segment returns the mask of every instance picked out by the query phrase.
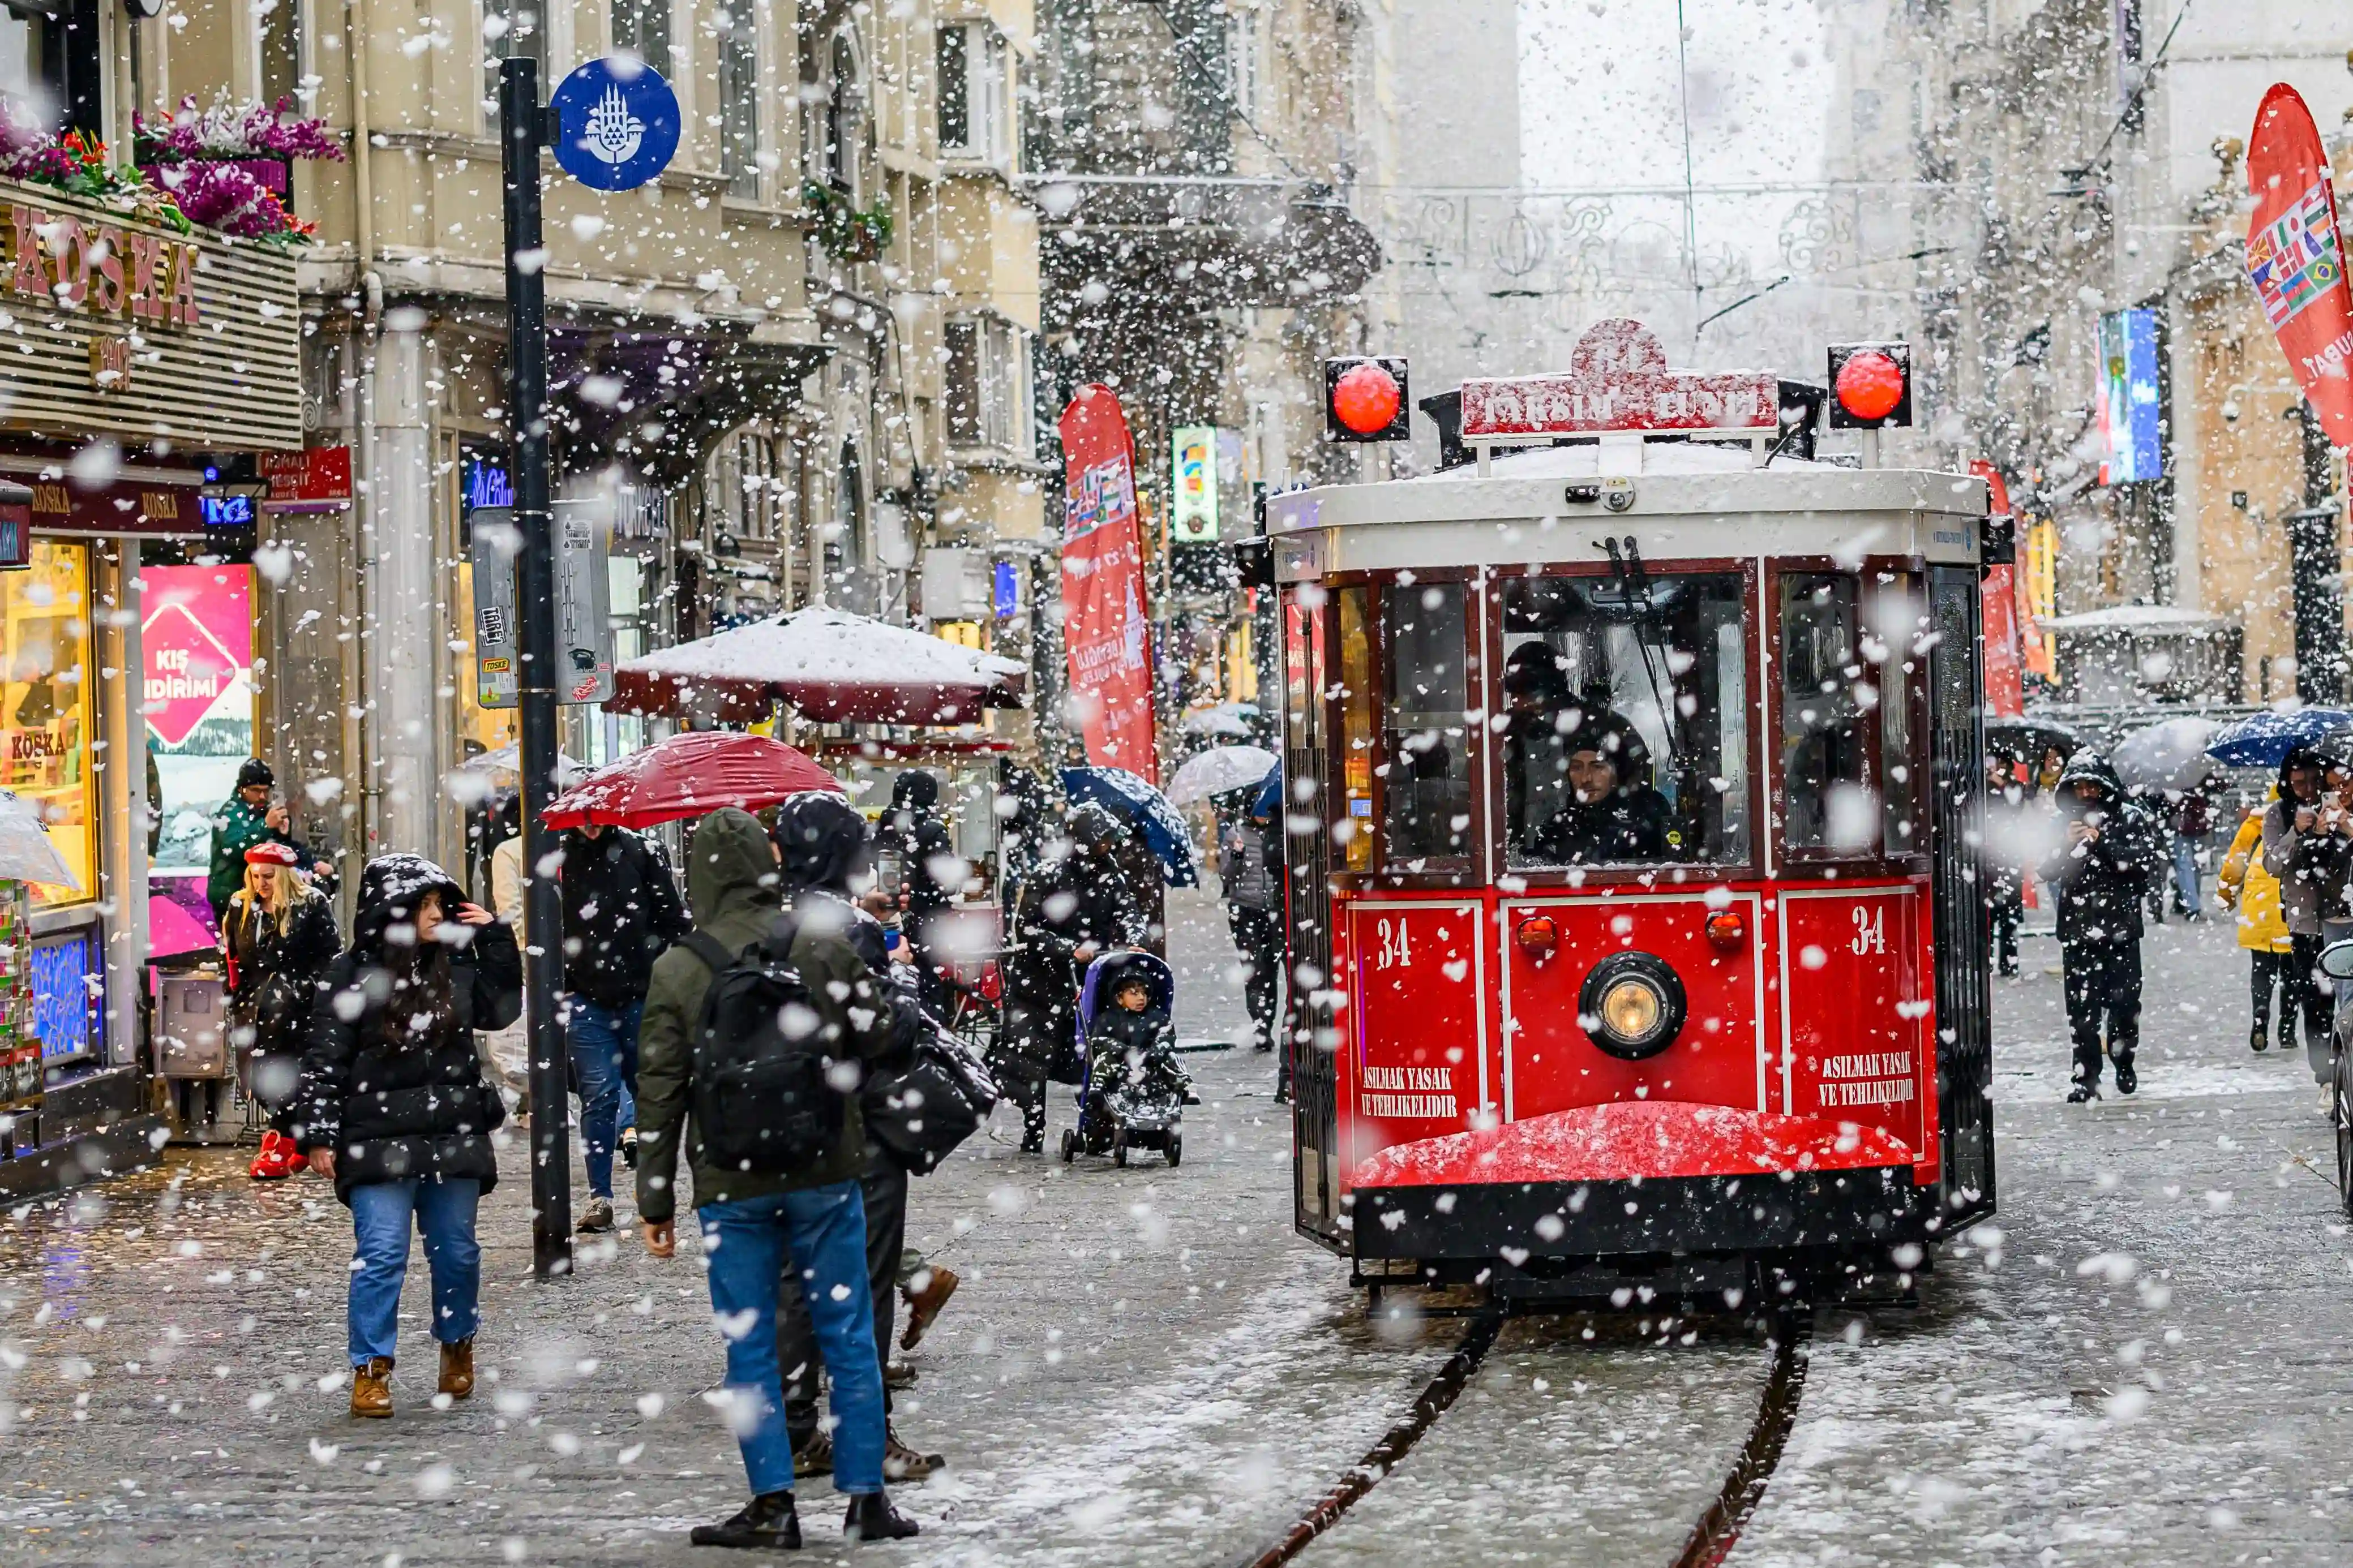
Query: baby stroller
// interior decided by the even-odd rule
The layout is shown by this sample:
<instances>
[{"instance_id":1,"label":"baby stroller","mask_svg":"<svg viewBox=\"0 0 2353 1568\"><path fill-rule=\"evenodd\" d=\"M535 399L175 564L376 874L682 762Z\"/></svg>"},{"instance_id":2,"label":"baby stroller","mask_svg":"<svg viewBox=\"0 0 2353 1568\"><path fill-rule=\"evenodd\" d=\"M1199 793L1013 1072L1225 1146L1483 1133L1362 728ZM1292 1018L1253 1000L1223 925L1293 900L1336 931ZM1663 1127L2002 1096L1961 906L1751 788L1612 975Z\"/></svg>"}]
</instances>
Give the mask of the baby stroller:
<instances>
[{"instance_id":1,"label":"baby stroller","mask_svg":"<svg viewBox=\"0 0 2353 1568\"><path fill-rule=\"evenodd\" d=\"M1091 963L1082 988L1076 1027L1086 1068L1078 1090L1078 1122L1061 1135L1061 1156L1069 1163L1080 1153L1110 1153L1115 1164L1124 1167L1131 1149L1159 1149L1172 1168L1181 1163L1181 1113L1186 1098L1186 1077L1175 1062L1173 1025L1159 1030L1154 1043L1143 1050L1144 1060L1132 1068L1125 1060L1103 1060L1113 1053L1093 1048L1092 1029L1102 1011L1114 1006L1113 994L1123 978L1141 974L1153 989L1147 1013L1167 1022L1173 1016L1174 976L1166 963L1148 952L1124 950L1104 954Z\"/></svg>"}]
</instances>

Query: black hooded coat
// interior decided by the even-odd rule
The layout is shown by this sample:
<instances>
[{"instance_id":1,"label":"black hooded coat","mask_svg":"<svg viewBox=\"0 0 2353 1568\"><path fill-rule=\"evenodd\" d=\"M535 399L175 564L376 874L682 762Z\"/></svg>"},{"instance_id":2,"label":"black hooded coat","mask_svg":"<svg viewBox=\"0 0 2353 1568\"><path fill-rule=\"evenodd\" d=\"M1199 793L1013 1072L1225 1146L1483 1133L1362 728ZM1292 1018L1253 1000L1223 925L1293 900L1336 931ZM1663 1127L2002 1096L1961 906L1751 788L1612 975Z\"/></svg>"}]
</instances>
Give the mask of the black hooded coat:
<instances>
[{"instance_id":1,"label":"black hooded coat","mask_svg":"<svg viewBox=\"0 0 2353 1568\"><path fill-rule=\"evenodd\" d=\"M2138 942L2143 932L2143 902L2149 877L2167 863L2164 837L2156 816L2144 801L2127 795L2114 766L2104 757L2086 749L2069 760L2052 795L2062 821L2063 843L2041 866L2041 878L2057 890L2057 933L2063 945L2093 942ZM2064 826L2076 821L2093 822L2099 836L2079 846L2064 843Z\"/></svg>"},{"instance_id":2,"label":"black hooded coat","mask_svg":"<svg viewBox=\"0 0 2353 1568\"><path fill-rule=\"evenodd\" d=\"M942 885L934 866L955 858L949 829L937 813L938 779L927 771L917 770L901 773L894 782L891 806L882 816L874 838L878 857L895 864L896 882L885 888L894 898L904 890L909 913L916 921L952 902L952 890Z\"/></svg>"},{"instance_id":3,"label":"black hooded coat","mask_svg":"<svg viewBox=\"0 0 2353 1568\"><path fill-rule=\"evenodd\" d=\"M1125 832L1103 808L1088 803L1068 812L1069 853L1042 858L1022 886L1009 922L1014 948L1007 963L1005 1023L991 1059L1005 1076L1030 1080L1042 1077L1058 1052L1076 1047L1076 1004L1082 974L1073 956L1078 946L1138 946L1145 938L1145 920L1115 858Z\"/></svg>"},{"instance_id":4,"label":"black hooded coat","mask_svg":"<svg viewBox=\"0 0 2353 1568\"><path fill-rule=\"evenodd\" d=\"M420 857L400 853L371 860L363 872L351 946L327 968L311 1019L297 1102L297 1146L303 1152L327 1147L336 1154L336 1196L347 1204L357 1186L412 1177L478 1180L486 1194L498 1180L490 1133L505 1120L504 1101L481 1075L474 1031L504 1027L522 1011L522 973L514 939L505 925L461 926L454 918L464 893L444 869ZM464 933L464 945L438 943L417 963L413 921L424 898L439 895L446 934ZM436 1007L434 993L445 984L448 1005Z\"/></svg>"}]
</instances>

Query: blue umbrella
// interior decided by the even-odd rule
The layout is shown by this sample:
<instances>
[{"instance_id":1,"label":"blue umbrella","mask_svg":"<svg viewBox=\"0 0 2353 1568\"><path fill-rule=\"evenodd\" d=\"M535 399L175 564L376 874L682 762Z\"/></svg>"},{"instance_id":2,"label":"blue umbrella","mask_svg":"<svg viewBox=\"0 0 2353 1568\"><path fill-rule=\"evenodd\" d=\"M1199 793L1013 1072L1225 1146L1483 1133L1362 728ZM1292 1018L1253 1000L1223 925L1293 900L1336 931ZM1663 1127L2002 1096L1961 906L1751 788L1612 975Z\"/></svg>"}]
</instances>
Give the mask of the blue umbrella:
<instances>
[{"instance_id":1,"label":"blue umbrella","mask_svg":"<svg viewBox=\"0 0 2353 1568\"><path fill-rule=\"evenodd\" d=\"M1252 816L1272 818L1282 811L1283 788L1282 770L1279 766L1269 772L1255 795L1250 809Z\"/></svg>"},{"instance_id":2,"label":"blue umbrella","mask_svg":"<svg viewBox=\"0 0 2353 1568\"><path fill-rule=\"evenodd\" d=\"M1072 804L1091 801L1104 806L1142 834L1146 845L1162 862L1168 883L1175 886L1196 886L1198 880L1186 824L1176 810L1158 790L1139 776L1124 769L1090 766L1062 768L1061 779L1066 796Z\"/></svg>"},{"instance_id":3,"label":"blue umbrella","mask_svg":"<svg viewBox=\"0 0 2353 1568\"><path fill-rule=\"evenodd\" d=\"M2217 733L2206 750L2206 754L2228 765L2242 767L2276 767L2293 748L2317 744L2333 732L2353 723L2353 712L2332 707L2306 706L2289 711L2264 710Z\"/></svg>"}]
</instances>

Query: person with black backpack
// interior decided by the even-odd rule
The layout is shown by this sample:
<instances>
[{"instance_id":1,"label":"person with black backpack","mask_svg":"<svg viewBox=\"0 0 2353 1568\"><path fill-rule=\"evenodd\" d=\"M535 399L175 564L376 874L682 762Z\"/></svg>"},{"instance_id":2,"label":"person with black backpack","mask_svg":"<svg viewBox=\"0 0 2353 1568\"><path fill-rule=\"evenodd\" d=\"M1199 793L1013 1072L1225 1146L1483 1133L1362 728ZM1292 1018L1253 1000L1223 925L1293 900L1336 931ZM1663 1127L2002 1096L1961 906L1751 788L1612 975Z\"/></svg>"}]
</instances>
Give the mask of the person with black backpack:
<instances>
[{"instance_id":1,"label":"person with black backpack","mask_svg":"<svg viewBox=\"0 0 2353 1568\"><path fill-rule=\"evenodd\" d=\"M894 1009L839 925L790 917L779 909L776 851L754 817L730 807L700 819L688 854L687 889L696 928L655 961L640 1034L638 1199L649 1252L664 1258L675 1252L675 1177L683 1146L702 1233L714 1318L726 1334L727 1387L753 1500L728 1521L692 1531L694 1544L776 1550L800 1546L777 1347L778 1291L788 1264L798 1282L832 1385L834 1485L850 1500L843 1528L855 1540L914 1536L919 1526L892 1507L884 1490L885 1408L867 1270L864 1203L857 1179L866 1151L858 1098L865 1075L894 1047Z\"/></svg>"},{"instance_id":2,"label":"person with black backpack","mask_svg":"<svg viewBox=\"0 0 2353 1568\"><path fill-rule=\"evenodd\" d=\"M842 930L892 1005L894 1049L884 1065L866 1078L860 1110L867 1147L859 1179L866 1210L868 1269L878 1352L884 1361L886 1426L885 1478L892 1482L926 1480L945 1460L907 1447L890 1420L887 1359L905 1230L910 1174L930 1170L984 1120L994 1101L993 1085L984 1102L973 1103L973 1075L988 1081L976 1062L958 1059L962 1048L941 1037L920 1008L919 966L904 940L890 944L881 921L853 899L853 884L863 879L869 855L866 821L854 808L831 795L802 795L783 805L775 827L783 893L800 924ZM818 1357L809 1318L797 1300L786 1300L779 1320L787 1428L794 1441L797 1476L818 1475L830 1468L830 1438L818 1428Z\"/></svg>"}]
</instances>

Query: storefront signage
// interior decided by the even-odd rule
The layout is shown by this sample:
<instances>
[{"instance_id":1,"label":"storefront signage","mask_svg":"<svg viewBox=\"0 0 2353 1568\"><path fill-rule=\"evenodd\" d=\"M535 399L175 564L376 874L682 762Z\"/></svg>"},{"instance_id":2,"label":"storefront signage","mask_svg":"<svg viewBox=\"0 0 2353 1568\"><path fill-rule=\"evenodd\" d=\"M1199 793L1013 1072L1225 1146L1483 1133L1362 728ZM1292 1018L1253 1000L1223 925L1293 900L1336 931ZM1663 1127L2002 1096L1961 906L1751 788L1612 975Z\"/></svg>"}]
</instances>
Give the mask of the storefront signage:
<instances>
[{"instance_id":1,"label":"storefront signage","mask_svg":"<svg viewBox=\"0 0 2353 1568\"><path fill-rule=\"evenodd\" d=\"M1218 431L1209 426L1177 426L1172 433L1172 502L1169 518L1171 541L1180 542L1215 542L1219 536L1219 510Z\"/></svg>"},{"instance_id":2,"label":"storefront signage","mask_svg":"<svg viewBox=\"0 0 2353 1568\"><path fill-rule=\"evenodd\" d=\"M294 256L281 250L201 231L185 236L47 187L0 179L0 309L8 318L10 353L0 363L0 427L81 443L97 432L190 447L260 450L298 448L302 443L301 331Z\"/></svg>"},{"instance_id":3,"label":"storefront signage","mask_svg":"<svg viewBox=\"0 0 2353 1568\"><path fill-rule=\"evenodd\" d=\"M1613 318L1598 322L1577 342L1565 374L1497 379L1467 378L1461 385L1461 437L1467 440L1531 435L1620 432L1768 431L1778 428L1778 381L1773 374L1743 372L1704 373L1672 370L1657 335L1639 321Z\"/></svg>"},{"instance_id":4,"label":"storefront signage","mask_svg":"<svg viewBox=\"0 0 2353 1568\"><path fill-rule=\"evenodd\" d=\"M232 724L249 727L242 737L249 745L252 694L248 674L253 643L249 568L235 565L185 565L143 568L142 649L144 664L142 710L152 734L166 748L179 749L216 710Z\"/></svg>"},{"instance_id":5,"label":"storefront signage","mask_svg":"<svg viewBox=\"0 0 2353 1568\"><path fill-rule=\"evenodd\" d=\"M299 451L264 454L259 468L269 486L268 500L273 508L340 506L353 498L352 453L348 446L306 447Z\"/></svg>"},{"instance_id":6,"label":"storefront signage","mask_svg":"<svg viewBox=\"0 0 2353 1568\"><path fill-rule=\"evenodd\" d=\"M201 491L196 485L162 482L129 478L101 487L85 488L66 479L43 477L32 480L31 523L37 531L60 533L168 536L198 536L206 525Z\"/></svg>"}]
</instances>

